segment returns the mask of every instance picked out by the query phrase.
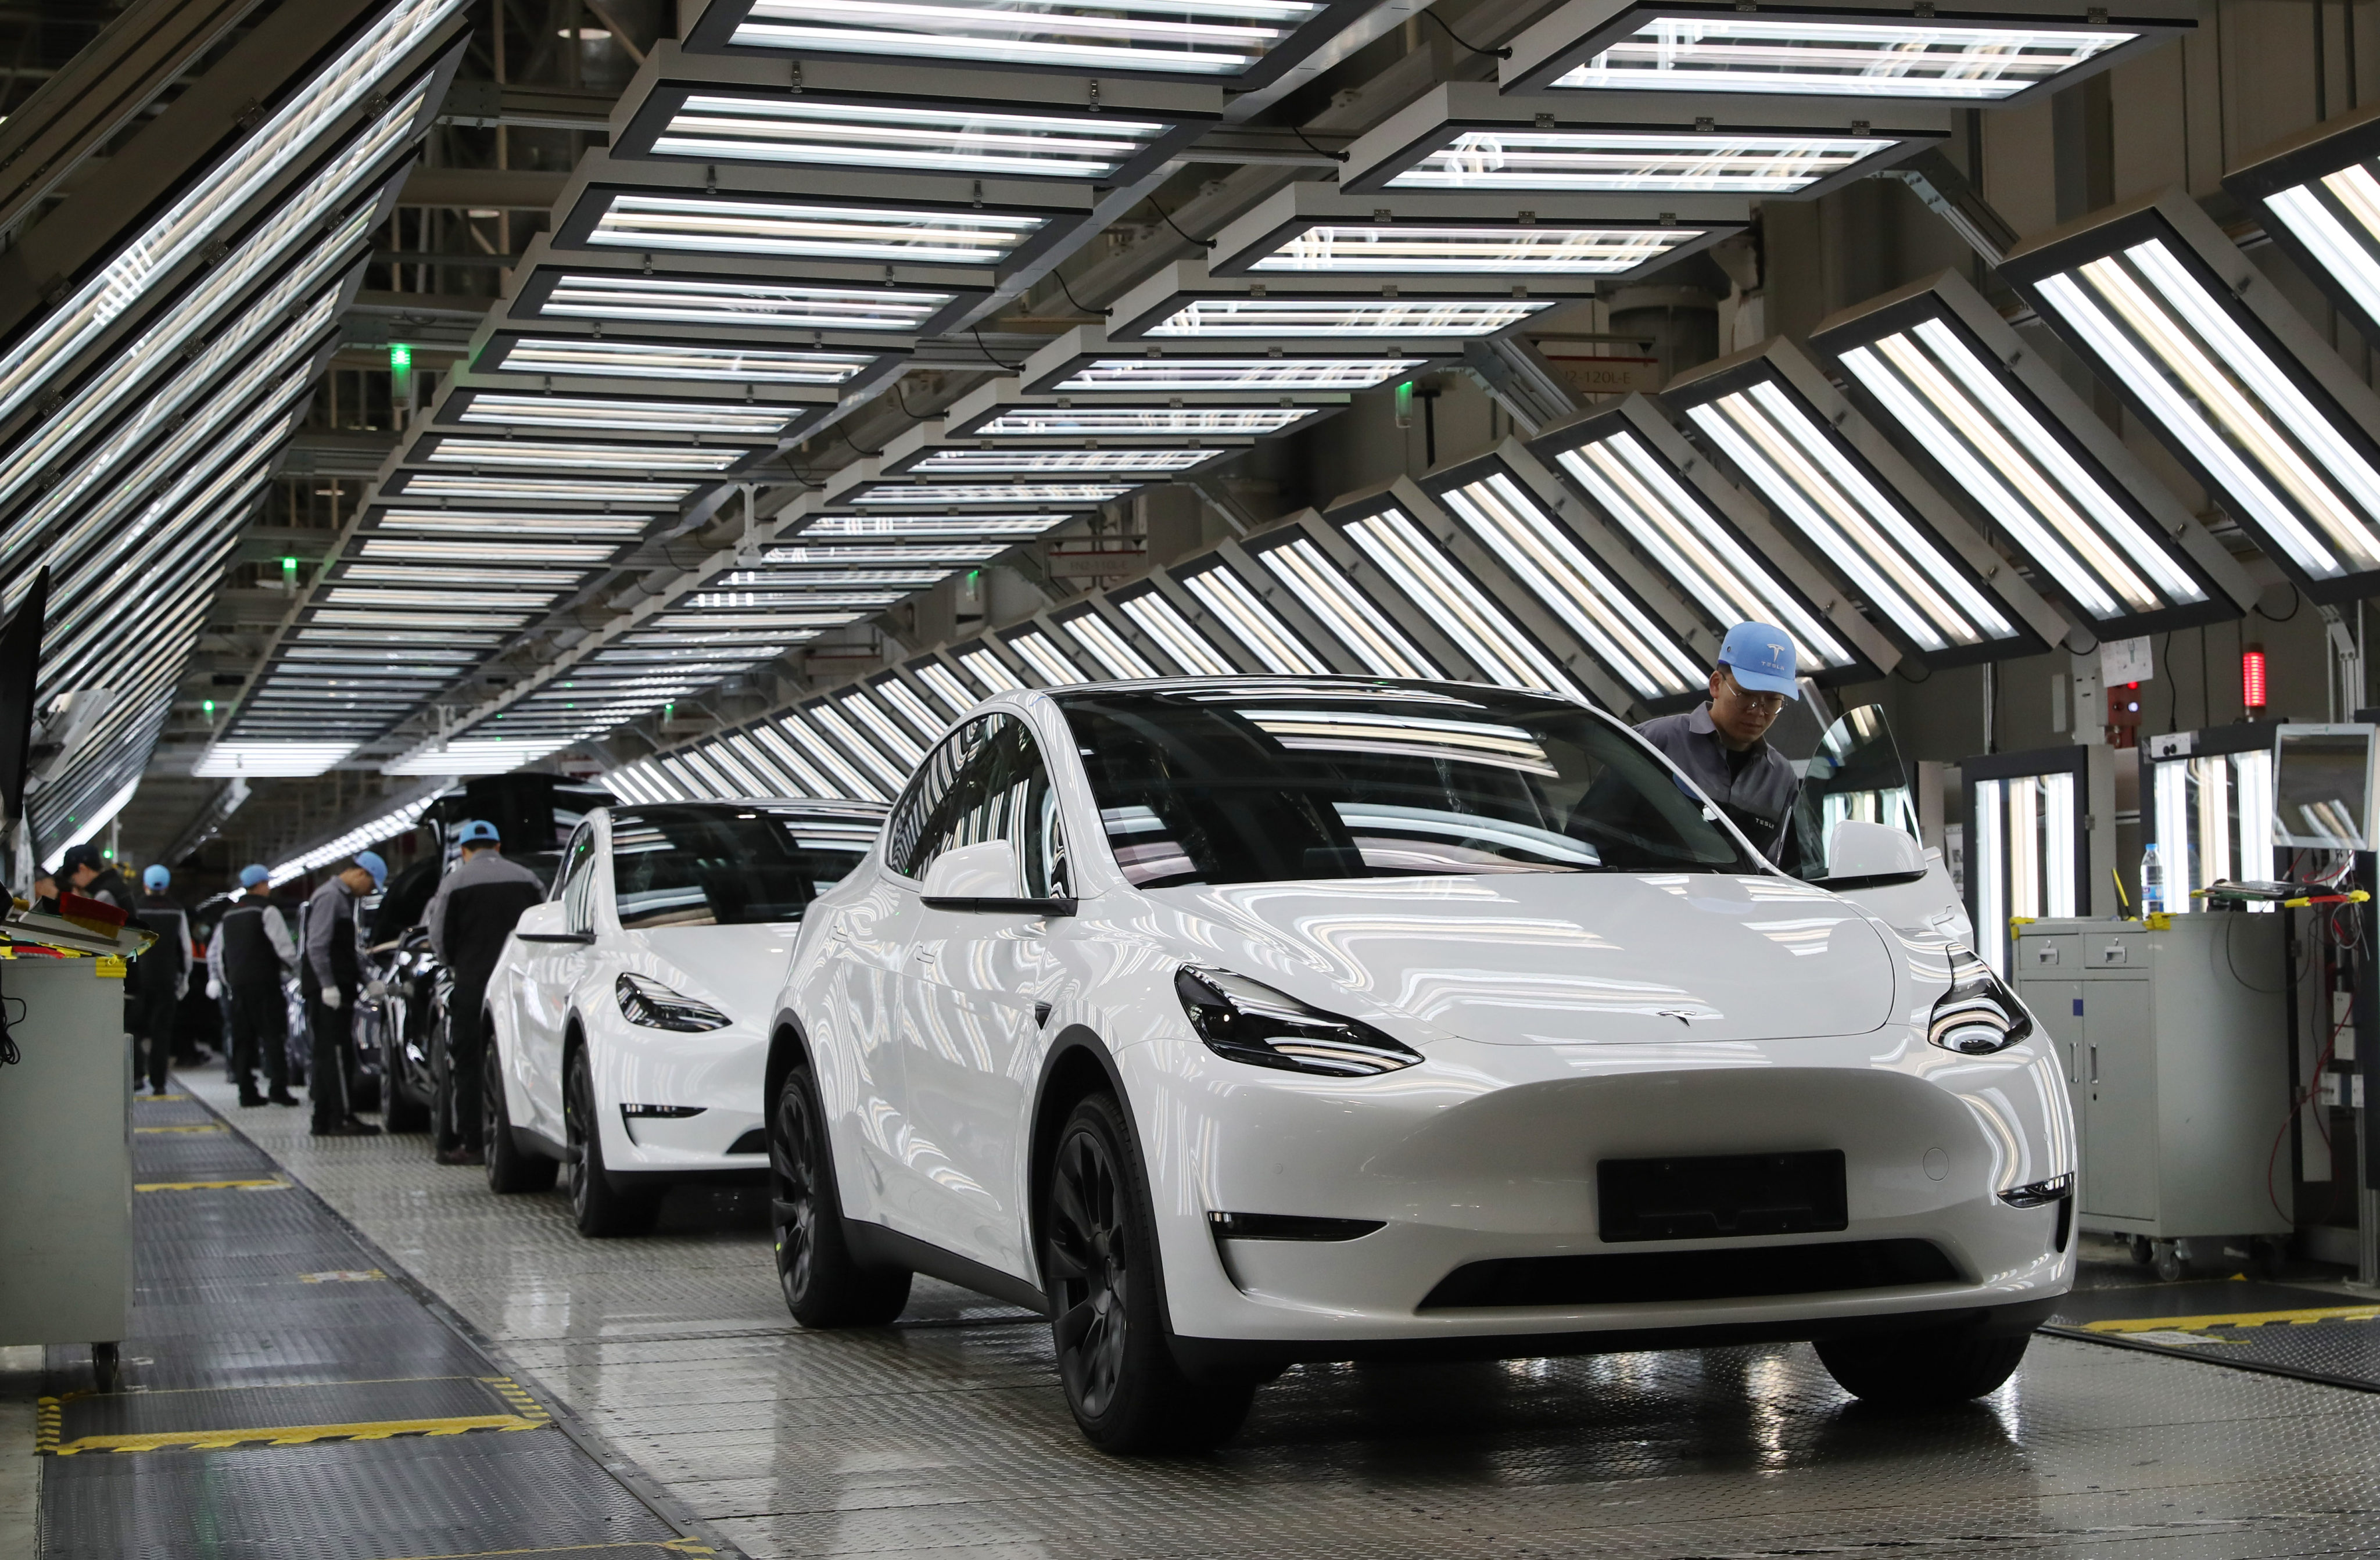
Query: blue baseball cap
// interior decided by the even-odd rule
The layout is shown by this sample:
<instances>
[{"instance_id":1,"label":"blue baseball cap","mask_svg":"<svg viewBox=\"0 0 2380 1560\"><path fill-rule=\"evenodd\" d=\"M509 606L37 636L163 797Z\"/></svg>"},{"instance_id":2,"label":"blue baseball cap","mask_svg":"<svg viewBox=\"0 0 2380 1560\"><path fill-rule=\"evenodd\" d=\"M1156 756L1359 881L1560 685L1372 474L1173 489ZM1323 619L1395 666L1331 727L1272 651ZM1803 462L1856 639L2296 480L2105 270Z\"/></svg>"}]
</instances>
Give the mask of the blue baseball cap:
<instances>
[{"instance_id":1,"label":"blue baseball cap","mask_svg":"<svg viewBox=\"0 0 2380 1560\"><path fill-rule=\"evenodd\" d=\"M386 862L376 853L367 850L357 853L353 859L353 865L362 868L371 877L376 887L384 887L387 877Z\"/></svg>"},{"instance_id":2,"label":"blue baseball cap","mask_svg":"<svg viewBox=\"0 0 2380 1560\"><path fill-rule=\"evenodd\" d=\"M1718 659L1730 672L1738 685L1749 692L1779 694L1798 700L1796 654L1791 641L1780 628L1766 623L1742 622L1728 632Z\"/></svg>"},{"instance_id":3,"label":"blue baseball cap","mask_svg":"<svg viewBox=\"0 0 2380 1560\"><path fill-rule=\"evenodd\" d=\"M238 879L242 887L251 889L266 884L270 878L270 870L261 865L252 864L241 869Z\"/></svg>"},{"instance_id":4,"label":"blue baseball cap","mask_svg":"<svg viewBox=\"0 0 2380 1560\"><path fill-rule=\"evenodd\" d=\"M457 840L461 845L469 845L477 843L500 844L500 833L493 824L486 820L473 819L464 823L458 831Z\"/></svg>"},{"instance_id":5,"label":"blue baseball cap","mask_svg":"<svg viewBox=\"0 0 2380 1560\"><path fill-rule=\"evenodd\" d=\"M143 870L142 878L143 885L152 891L163 891L171 882L171 872L163 865L153 865Z\"/></svg>"}]
</instances>

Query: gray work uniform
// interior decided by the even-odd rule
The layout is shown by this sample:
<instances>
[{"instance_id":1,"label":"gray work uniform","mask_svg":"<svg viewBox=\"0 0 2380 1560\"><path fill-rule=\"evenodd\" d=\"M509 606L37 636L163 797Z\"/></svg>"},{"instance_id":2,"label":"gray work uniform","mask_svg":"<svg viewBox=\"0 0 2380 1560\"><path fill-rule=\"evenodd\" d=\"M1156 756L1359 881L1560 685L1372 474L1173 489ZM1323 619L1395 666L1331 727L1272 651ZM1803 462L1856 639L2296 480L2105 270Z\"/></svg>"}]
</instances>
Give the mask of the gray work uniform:
<instances>
[{"instance_id":1,"label":"gray work uniform","mask_svg":"<svg viewBox=\"0 0 2380 1560\"><path fill-rule=\"evenodd\" d=\"M1732 754L1716 730L1707 701L1694 711L1655 718L1638 726L1638 732L1679 767L1756 847L1773 858L1782 846L1799 782L1790 761L1764 740L1741 756ZM1730 761L1740 756L1740 767Z\"/></svg>"}]
</instances>

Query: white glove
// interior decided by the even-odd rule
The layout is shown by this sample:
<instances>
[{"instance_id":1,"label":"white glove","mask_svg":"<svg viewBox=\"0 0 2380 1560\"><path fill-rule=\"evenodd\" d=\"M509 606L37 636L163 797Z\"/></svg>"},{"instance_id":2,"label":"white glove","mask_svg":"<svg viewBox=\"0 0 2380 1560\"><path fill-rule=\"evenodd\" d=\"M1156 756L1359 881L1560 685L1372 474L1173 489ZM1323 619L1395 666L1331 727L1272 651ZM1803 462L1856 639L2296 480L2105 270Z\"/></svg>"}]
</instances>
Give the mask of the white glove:
<instances>
[{"instance_id":1,"label":"white glove","mask_svg":"<svg viewBox=\"0 0 2380 1560\"><path fill-rule=\"evenodd\" d=\"M342 1002L342 995L339 988L334 986L322 989L319 999L324 1007L334 1011L340 1009Z\"/></svg>"},{"instance_id":2,"label":"white glove","mask_svg":"<svg viewBox=\"0 0 2380 1560\"><path fill-rule=\"evenodd\" d=\"M221 982L212 978L206 983L206 996L211 998L220 999L222 993Z\"/></svg>"}]
</instances>

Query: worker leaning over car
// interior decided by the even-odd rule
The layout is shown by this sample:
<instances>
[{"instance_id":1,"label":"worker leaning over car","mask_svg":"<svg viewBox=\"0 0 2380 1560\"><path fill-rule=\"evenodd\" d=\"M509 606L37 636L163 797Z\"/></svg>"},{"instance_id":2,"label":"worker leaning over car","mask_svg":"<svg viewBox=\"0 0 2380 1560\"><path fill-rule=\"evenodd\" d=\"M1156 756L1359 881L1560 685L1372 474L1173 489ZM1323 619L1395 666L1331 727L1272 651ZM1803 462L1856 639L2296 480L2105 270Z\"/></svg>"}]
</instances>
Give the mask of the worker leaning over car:
<instances>
[{"instance_id":1,"label":"worker leaning over car","mask_svg":"<svg viewBox=\"0 0 2380 1560\"><path fill-rule=\"evenodd\" d=\"M1773 858L1782 844L1799 782L1791 763L1765 739L1788 700L1799 698L1795 651L1791 640L1774 624L1745 621L1729 630L1709 679L1709 699L1692 712L1656 717L1636 729L1696 783L1755 846Z\"/></svg>"},{"instance_id":2,"label":"worker leaning over car","mask_svg":"<svg viewBox=\"0 0 2380 1560\"><path fill-rule=\"evenodd\" d=\"M462 860L443 878L423 916L433 953L455 975L447 1004L446 1061L439 1072L432 1115L438 1164L474 1165L484 1163L481 1070L487 1037L482 1021L484 994L504 947L522 913L546 897L542 884L529 870L503 858L499 829L485 820L469 820L458 831Z\"/></svg>"},{"instance_id":3,"label":"worker leaning over car","mask_svg":"<svg viewBox=\"0 0 2380 1560\"><path fill-rule=\"evenodd\" d=\"M349 1039L352 1016L363 978L356 949L355 906L363 895L384 885L388 868L376 852L363 851L313 893L306 908L306 945L300 969L311 1043L309 1079L314 1136L374 1136L382 1130L357 1118L351 1101L354 1048Z\"/></svg>"}]
</instances>

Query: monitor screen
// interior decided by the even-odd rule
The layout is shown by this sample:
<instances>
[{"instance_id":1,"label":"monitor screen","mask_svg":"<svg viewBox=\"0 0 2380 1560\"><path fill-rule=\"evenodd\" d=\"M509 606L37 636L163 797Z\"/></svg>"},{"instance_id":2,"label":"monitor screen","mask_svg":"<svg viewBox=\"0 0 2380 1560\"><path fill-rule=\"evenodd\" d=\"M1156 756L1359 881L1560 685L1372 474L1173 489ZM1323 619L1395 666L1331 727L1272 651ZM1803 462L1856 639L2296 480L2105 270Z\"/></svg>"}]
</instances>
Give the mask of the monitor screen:
<instances>
[{"instance_id":1,"label":"monitor screen","mask_svg":"<svg viewBox=\"0 0 2380 1560\"><path fill-rule=\"evenodd\" d=\"M2370 725L2284 725L2277 731L2274 831L2276 841L2300 848L2359 851L2370 850L2376 832L2372 815L2374 799L2374 727Z\"/></svg>"}]
</instances>

